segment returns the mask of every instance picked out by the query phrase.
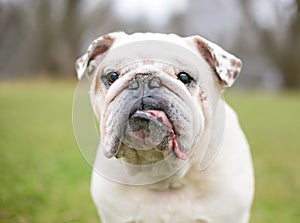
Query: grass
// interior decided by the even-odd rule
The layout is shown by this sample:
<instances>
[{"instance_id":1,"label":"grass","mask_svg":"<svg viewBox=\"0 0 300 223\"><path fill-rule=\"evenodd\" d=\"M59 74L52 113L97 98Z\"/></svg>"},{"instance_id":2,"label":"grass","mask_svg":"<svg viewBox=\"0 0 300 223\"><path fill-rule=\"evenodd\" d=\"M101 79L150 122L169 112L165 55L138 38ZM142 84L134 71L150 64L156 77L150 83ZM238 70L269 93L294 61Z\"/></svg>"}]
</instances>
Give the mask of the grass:
<instances>
[{"instance_id":1,"label":"grass","mask_svg":"<svg viewBox=\"0 0 300 223\"><path fill-rule=\"evenodd\" d=\"M80 222L94 223L99 222L96 210L90 197L89 188L91 168L84 159L77 148L72 130L71 112L73 92L77 83L42 81L38 81L33 83L25 82L0 83L0 223L27 223ZM251 223L269 223L277 222L294 223L300 221L300 164L300 137L298 136L300 123L300 92L288 92L277 95L270 95L262 93L245 93L229 92L226 96L227 101L232 105L239 115L242 126L246 133L252 149L256 176L256 193L251 218Z\"/></svg>"},{"instance_id":2,"label":"grass","mask_svg":"<svg viewBox=\"0 0 300 223\"><path fill-rule=\"evenodd\" d=\"M251 147L255 170L256 180L256 191L252 214L251 223L260 223L287 222L292 223L299 222L300 218L300 164L300 139L299 135L300 117L300 92L286 92L278 95L268 95L260 93L245 94L230 94L226 97L228 102L232 105L239 115L241 124L248 138Z\"/></svg>"},{"instance_id":3,"label":"grass","mask_svg":"<svg viewBox=\"0 0 300 223\"><path fill-rule=\"evenodd\" d=\"M6 83L0 85L0 167L1 171L0 180L0 222L11 223L17 222L22 223L33 222L42 223L65 222L99 222L96 211L89 194L89 185L91 169L78 150L73 136L71 116L72 112L72 101L73 93L76 83L63 83L37 82L32 84L24 83Z\"/></svg>"}]
</instances>

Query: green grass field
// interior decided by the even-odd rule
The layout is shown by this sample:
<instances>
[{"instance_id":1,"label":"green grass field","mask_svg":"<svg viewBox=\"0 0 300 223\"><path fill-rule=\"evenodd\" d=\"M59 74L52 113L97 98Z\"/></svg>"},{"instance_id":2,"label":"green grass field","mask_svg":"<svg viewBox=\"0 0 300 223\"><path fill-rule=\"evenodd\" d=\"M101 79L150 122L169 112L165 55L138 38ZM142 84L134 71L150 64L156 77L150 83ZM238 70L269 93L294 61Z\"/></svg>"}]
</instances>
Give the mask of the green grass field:
<instances>
[{"instance_id":1,"label":"green grass field","mask_svg":"<svg viewBox=\"0 0 300 223\"><path fill-rule=\"evenodd\" d=\"M0 83L0 223L32 223L75 222L94 223L99 222L96 210L90 197L89 191L90 175L91 169L78 150L73 134L71 117L72 111L72 96L77 83L67 82L37 81L32 83L27 82L7 83ZM251 223L295 223L300 221L300 137L299 133L300 119L300 92L295 92L272 95L261 93L246 93L228 92L225 99L232 105L239 115L242 127L245 131L251 145L254 162L256 178L256 193L251 218Z\"/></svg>"}]
</instances>

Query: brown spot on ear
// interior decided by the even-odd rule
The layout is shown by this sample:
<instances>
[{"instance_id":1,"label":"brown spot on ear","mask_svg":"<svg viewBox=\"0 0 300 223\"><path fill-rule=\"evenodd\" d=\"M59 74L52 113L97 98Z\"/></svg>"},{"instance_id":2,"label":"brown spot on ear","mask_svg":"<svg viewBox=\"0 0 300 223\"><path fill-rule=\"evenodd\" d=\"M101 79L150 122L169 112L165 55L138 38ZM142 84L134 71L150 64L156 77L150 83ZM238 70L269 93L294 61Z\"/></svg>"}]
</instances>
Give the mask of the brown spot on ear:
<instances>
[{"instance_id":1,"label":"brown spot on ear","mask_svg":"<svg viewBox=\"0 0 300 223\"><path fill-rule=\"evenodd\" d=\"M222 58L226 59L228 58L224 55L222 55Z\"/></svg>"},{"instance_id":2,"label":"brown spot on ear","mask_svg":"<svg viewBox=\"0 0 300 223\"><path fill-rule=\"evenodd\" d=\"M233 74L234 79L236 79L239 73L239 71L235 70Z\"/></svg>"},{"instance_id":3,"label":"brown spot on ear","mask_svg":"<svg viewBox=\"0 0 300 223\"><path fill-rule=\"evenodd\" d=\"M227 71L226 76L229 78L231 78L231 72L228 68Z\"/></svg>"},{"instance_id":4,"label":"brown spot on ear","mask_svg":"<svg viewBox=\"0 0 300 223\"><path fill-rule=\"evenodd\" d=\"M229 79L231 79L233 75L231 74L231 70L228 69L226 75Z\"/></svg>"},{"instance_id":5,"label":"brown spot on ear","mask_svg":"<svg viewBox=\"0 0 300 223\"><path fill-rule=\"evenodd\" d=\"M230 62L231 66L236 67L241 67L241 62L237 60L233 59L231 59Z\"/></svg>"},{"instance_id":6,"label":"brown spot on ear","mask_svg":"<svg viewBox=\"0 0 300 223\"><path fill-rule=\"evenodd\" d=\"M195 39L196 45L199 51L204 58L205 60L209 65L215 75L218 79L218 81L220 85L224 85L224 82L220 77L217 72L216 67L220 65L218 61L216 60L215 55L212 54L210 50L210 48L207 43L203 42L201 39L196 37Z\"/></svg>"},{"instance_id":7,"label":"brown spot on ear","mask_svg":"<svg viewBox=\"0 0 300 223\"><path fill-rule=\"evenodd\" d=\"M104 53L110 48L114 41L114 40L115 39L108 35L106 35L102 37L103 39L99 42L94 42L93 45L92 51L88 61L87 66L89 65L90 61L94 60L97 56L102 54ZM95 45L97 46L94 46Z\"/></svg>"},{"instance_id":8,"label":"brown spot on ear","mask_svg":"<svg viewBox=\"0 0 300 223\"><path fill-rule=\"evenodd\" d=\"M198 38L196 38L196 44L199 51L207 62L211 67L212 68L216 67L215 66L216 59L214 58L209 49L209 46L204 42L200 39Z\"/></svg>"}]
</instances>

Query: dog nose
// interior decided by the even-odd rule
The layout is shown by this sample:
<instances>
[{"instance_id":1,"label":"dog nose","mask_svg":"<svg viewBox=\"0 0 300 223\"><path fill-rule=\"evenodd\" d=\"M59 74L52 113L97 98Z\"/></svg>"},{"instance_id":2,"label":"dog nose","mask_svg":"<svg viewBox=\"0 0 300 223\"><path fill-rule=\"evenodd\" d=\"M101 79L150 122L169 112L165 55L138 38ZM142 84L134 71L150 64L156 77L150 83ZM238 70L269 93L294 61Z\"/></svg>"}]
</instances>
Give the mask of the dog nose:
<instances>
[{"instance_id":1,"label":"dog nose","mask_svg":"<svg viewBox=\"0 0 300 223\"><path fill-rule=\"evenodd\" d=\"M136 90L140 88L141 87L145 88L146 87L149 89L153 89L158 88L161 86L161 82L159 78L156 76L151 75L153 74L137 74L133 80L130 83L128 87L131 90Z\"/></svg>"},{"instance_id":2,"label":"dog nose","mask_svg":"<svg viewBox=\"0 0 300 223\"><path fill-rule=\"evenodd\" d=\"M148 85L149 89L158 88L161 86L161 83L159 78L157 77L153 77L149 80Z\"/></svg>"}]
</instances>

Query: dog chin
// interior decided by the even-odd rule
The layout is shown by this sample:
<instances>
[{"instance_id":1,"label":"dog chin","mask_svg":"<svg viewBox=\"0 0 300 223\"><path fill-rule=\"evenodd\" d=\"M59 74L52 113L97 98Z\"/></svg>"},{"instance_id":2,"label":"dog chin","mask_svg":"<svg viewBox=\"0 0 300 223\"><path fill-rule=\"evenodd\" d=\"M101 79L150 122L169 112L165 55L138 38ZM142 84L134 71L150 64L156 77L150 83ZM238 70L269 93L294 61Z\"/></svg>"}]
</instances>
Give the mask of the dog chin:
<instances>
[{"instance_id":1,"label":"dog chin","mask_svg":"<svg viewBox=\"0 0 300 223\"><path fill-rule=\"evenodd\" d=\"M175 131L172 124L167 115L164 111L156 110L138 110L130 116L124 131L124 135L120 141L120 144L115 156L116 158L120 158L124 157L124 160L131 164L142 165L155 163L164 159L170 155L181 160L186 160L186 153L180 148L179 137L176 137Z\"/></svg>"}]
</instances>

